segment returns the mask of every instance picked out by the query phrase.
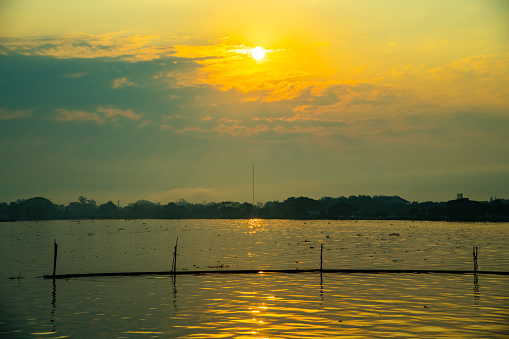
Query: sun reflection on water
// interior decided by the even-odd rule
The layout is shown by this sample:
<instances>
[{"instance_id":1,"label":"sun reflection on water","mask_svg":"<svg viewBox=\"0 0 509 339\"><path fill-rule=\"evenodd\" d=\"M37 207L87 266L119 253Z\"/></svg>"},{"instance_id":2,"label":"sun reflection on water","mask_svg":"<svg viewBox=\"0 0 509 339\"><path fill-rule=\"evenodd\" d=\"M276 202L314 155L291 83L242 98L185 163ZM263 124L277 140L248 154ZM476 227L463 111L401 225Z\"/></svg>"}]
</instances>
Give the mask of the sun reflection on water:
<instances>
[{"instance_id":1,"label":"sun reflection on water","mask_svg":"<svg viewBox=\"0 0 509 339\"><path fill-rule=\"evenodd\" d=\"M201 290L217 294L206 307L206 315L214 319L206 324L212 327L204 332L215 331L204 335L201 331L199 337L217 338L221 337L250 338L298 338L319 337L367 337L388 338L400 336L411 337L434 337L441 333L449 337L459 337L472 338L476 336L475 331L485 332L494 331L492 326L479 324L477 317L472 318L468 305L472 303L473 296L462 294L463 289L469 290L471 283L467 277L448 277L450 289L445 294L441 278L430 276L420 276L419 281L420 289L414 289L415 276L385 275L381 276L345 275L326 275L322 285L317 274L301 274L296 280L292 274L284 275L269 274L259 275L242 275L228 280L229 290L224 290L220 284L225 282L223 277L215 277L206 280L217 288ZM495 315L491 322L500 325L495 331L502 330L500 316ZM450 302L451 298L455 299L455 303Z\"/></svg>"},{"instance_id":2,"label":"sun reflection on water","mask_svg":"<svg viewBox=\"0 0 509 339\"><path fill-rule=\"evenodd\" d=\"M253 234L257 232L257 231L261 231L264 229L263 226L263 219L256 218L252 218L247 220L248 228L249 226L250 232L248 233Z\"/></svg>"},{"instance_id":3,"label":"sun reflection on water","mask_svg":"<svg viewBox=\"0 0 509 339\"><path fill-rule=\"evenodd\" d=\"M460 227L455 224L406 224L337 222L330 225L309 222L252 219L229 221L197 221L193 229L188 222L165 222L161 228L153 221L158 232L145 230L146 226L122 221L110 221L103 225L89 225L100 237L87 236L89 229L75 229L84 236L70 236L62 254L61 272L76 272L76 266L88 271L160 269L169 265L168 240L171 244L179 235L179 269L224 268L255 269L261 274L215 274L167 276L111 277L59 280L51 295L51 282L33 278L13 281L8 279L0 280L10 310L3 325L14 336L76 337L127 338L298 338L321 337L379 338L408 337L503 338L508 332L509 306L509 276L433 274L323 274L323 282L316 273L284 274L266 273L273 268L299 268L317 267L321 242L325 245L324 257L328 268L374 267L463 268L472 254L469 242L466 251L449 253L449 248L459 241L447 239ZM488 246L500 233L505 240L508 229L494 225L491 232L483 225L475 240L482 238L486 243L484 253L496 249L496 256L483 257L482 268L506 270L507 249L503 243ZM55 230L49 227L47 243L53 243L53 232L63 239L69 227L66 223ZM30 252L27 241L27 259L36 258L45 241L32 246L38 250ZM20 259L6 256L7 267ZM29 239L15 232L9 239ZM101 259L90 260L89 252L98 254ZM87 244L79 256L75 254L83 243ZM4 249L10 243L18 241L3 241ZM31 315L21 319L15 313ZM121 247L121 256L112 255ZM401 236L388 236L396 231ZM115 232L121 225L125 230ZM102 247L109 251L99 252ZM111 250L116 241L118 246Z\"/></svg>"}]
</instances>

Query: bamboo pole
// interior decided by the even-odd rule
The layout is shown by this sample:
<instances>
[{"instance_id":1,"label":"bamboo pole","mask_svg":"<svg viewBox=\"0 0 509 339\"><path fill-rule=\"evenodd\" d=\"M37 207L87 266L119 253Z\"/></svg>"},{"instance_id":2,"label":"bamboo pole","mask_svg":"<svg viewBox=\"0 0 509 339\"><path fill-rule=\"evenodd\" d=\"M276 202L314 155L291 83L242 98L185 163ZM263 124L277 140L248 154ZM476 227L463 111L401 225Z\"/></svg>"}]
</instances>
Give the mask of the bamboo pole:
<instances>
[{"instance_id":1,"label":"bamboo pole","mask_svg":"<svg viewBox=\"0 0 509 339\"><path fill-rule=\"evenodd\" d=\"M474 268L474 272L477 272L478 268L478 260L477 262L478 256L478 247L474 246L473 249L473 254Z\"/></svg>"},{"instance_id":2,"label":"bamboo pole","mask_svg":"<svg viewBox=\"0 0 509 339\"><path fill-rule=\"evenodd\" d=\"M471 273L494 275L509 275L509 271L479 271L475 272L470 270L443 270L409 269L325 269L322 273L333 274L357 274L361 273L366 274L473 274ZM300 274L319 273L320 269L280 269L252 270L248 269L244 270L221 270L199 271L188 271L186 270L175 272L175 275L193 275L216 274ZM57 279L63 279L98 276L131 276L158 275L162 276L167 275L173 275L173 272L164 271L162 272L122 272L100 273L59 274L54 277ZM52 275L44 275L43 278L48 279L54 278Z\"/></svg>"},{"instance_id":3,"label":"bamboo pole","mask_svg":"<svg viewBox=\"0 0 509 339\"><path fill-rule=\"evenodd\" d=\"M320 249L320 283L322 286L323 282L323 276L322 278L323 270L323 244L322 242Z\"/></svg>"},{"instance_id":4,"label":"bamboo pole","mask_svg":"<svg viewBox=\"0 0 509 339\"><path fill-rule=\"evenodd\" d=\"M177 255L177 251L178 237L177 237L175 246L173 255L172 270L172 274L175 275L176 275L176 267Z\"/></svg>"},{"instance_id":5,"label":"bamboo pole","mask_svg":"<svg viewBox=\"0 0 509 339\"><path fill-rule=\"evenodd\" d=\"M320 272L323 272L323 244L321 244L320 253Z\"/></svg>"},{"instance_id":6,"label":"bamboo pole","mask_svg":"<svg viewBox=\"0 0 509 339\"><path fill-rule=\"evenodd\" d=\"M56 269L57 257L58 243L57 245L56 240L54 240L54 253L53 270L53 279L55 279L56 275Z\"/></svg>"}]
</instances>

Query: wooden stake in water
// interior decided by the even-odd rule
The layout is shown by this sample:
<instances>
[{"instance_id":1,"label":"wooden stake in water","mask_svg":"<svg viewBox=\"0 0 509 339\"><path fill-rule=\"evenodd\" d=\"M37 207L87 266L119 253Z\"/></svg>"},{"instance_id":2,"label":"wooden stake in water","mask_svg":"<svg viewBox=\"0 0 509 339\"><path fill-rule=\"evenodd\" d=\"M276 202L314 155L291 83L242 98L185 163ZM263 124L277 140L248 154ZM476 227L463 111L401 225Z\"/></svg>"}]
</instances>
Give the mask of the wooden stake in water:
<instances>
[{"instance_id":1,"label":"wooden stake in water","mask_svg":"<svg viewBox=\"0 0 509 339\"><path fill-rule=\"evenodd\" d=\"M478 247L474 246L473 249L473 254L474 268L474 272L477 272L478 268L478 261L477 263L478 255Z\"/></svg>"},{"instance_id":2,"label":"wooden stake in water","mask_svg":"<svg viewBox=\"0 0 509 339\"><path fill-rule=\"evenodd\" d=\"M323 244L321 244L320 260L320 272L324 271L323 270Z\"/></svg>"},{"instance_id":3,"label":"wooden stake in water","mask_svg":"<svg viewBox=\"0 0 509 339\"><path fill-rule=\"evenodd\" d=\"M323 282L322 276L323 270L323 244L321 244L320 253L320 284L324 283Z\"/></svg>"},{"instance_id":4,"label":"wooden stake in water","mask_svg":"<svg viewBox=\"0 0 509 339\"><path fill-rule=\"evenodd\" d=\"M56 271L57 255L58 243L57 245L56 240L54 240L54 254L53 271L53 279L55 279Z\"/></svg>"},{"instance_id":5,"label":"wooden stake in water","mask_svg":"<svg viewBox=\"0 0 509 339\"><path fill-rule=\"evenodd\" d=\"M172 269L171 271L175 276L176 272L176 265L177 251L178 237L177 237L175 246L173 256Z\"/></svg>"}]
</instances>

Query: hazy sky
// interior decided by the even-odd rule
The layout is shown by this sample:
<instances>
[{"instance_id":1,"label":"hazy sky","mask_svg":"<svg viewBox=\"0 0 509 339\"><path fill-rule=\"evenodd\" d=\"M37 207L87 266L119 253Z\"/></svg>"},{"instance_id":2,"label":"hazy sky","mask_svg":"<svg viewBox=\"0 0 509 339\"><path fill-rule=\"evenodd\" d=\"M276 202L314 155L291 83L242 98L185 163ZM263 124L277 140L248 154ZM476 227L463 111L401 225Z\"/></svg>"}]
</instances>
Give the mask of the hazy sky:
<instances>
[{"instance_id":1,"label":"hazy sky","mask_svg":"<svg viewBox=\"0 0 509 339\"><path fill-rule=\"evenodd\" d=\"M99 203L120 200L121 205L141 199L164 203L183 198L191 202L234 200L251 202L252 164L256 166L256 200L263 202L301 196L397 195L411 201L447 201L459 193L476 200L488 200L491 196L509 198L509 2L504 0L450 0L428 1L388 0L213 1L203 0L85 0L1 0L0 5L0 202L44 196L56 203L67 203L82 195ZM264 59L256 61L249 52L258 45L268 50Z\"/></svg>"}]
</instances>

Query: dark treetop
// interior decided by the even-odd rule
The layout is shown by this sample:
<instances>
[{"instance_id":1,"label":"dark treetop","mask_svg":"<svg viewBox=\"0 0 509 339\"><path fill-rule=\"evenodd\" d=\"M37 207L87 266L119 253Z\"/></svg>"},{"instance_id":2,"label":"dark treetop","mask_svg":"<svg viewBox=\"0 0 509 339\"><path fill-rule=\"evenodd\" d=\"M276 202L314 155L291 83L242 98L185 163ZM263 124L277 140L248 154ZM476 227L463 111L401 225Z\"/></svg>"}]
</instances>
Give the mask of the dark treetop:
<instances>
[{"instance_id":1,"label":"dark treetop","mask_svg":"<svg viewBox=\"0 0 509 339\"><path fill-rule=\"evenodd\" d=\"M37 197L8 203L0 202L0 221L66 219L114 219L118 218L137 219L179 219L216 218L231 219L242 218L291 219L401 219L424 220L479 221L509 221L509 199L498 199L483 203L465 198L441 202L410 202L398 196L370 196L360 195L347 197L323 197L317 200L305 197L291 197L281 202L273 201L255 205L229 201L191 204L182 199L176 203L172 202L165 205L142 200L121 207L111 201L98 206L93 199L88 199L82 196L67 205L58 205L43 197Z\"/></svg>"}]
</instances>

